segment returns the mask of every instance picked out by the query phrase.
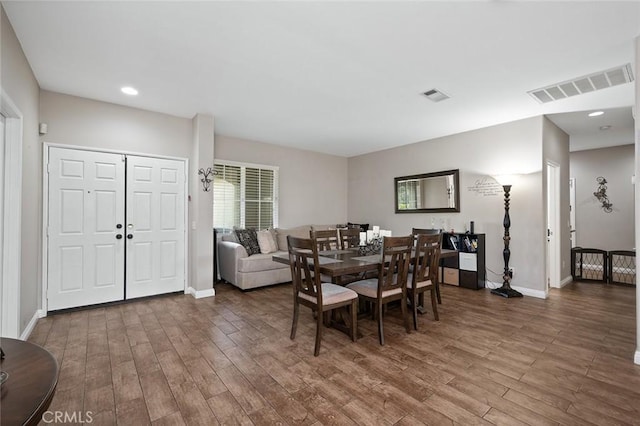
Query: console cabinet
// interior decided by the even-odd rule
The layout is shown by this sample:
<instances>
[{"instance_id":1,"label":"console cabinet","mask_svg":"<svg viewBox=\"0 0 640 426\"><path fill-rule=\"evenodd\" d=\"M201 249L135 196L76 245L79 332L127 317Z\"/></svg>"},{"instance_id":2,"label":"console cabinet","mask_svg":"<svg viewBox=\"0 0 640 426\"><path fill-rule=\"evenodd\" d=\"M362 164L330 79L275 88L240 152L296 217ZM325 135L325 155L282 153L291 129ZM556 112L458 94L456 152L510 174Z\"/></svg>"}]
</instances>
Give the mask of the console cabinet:
<instances>
[{"instance_id":1,"label":"console cabinet","mask_svg":"<svg viewBox=\"0 0 640 426\"><path fill-rule=\"evenodd\" d=\"M458 250L457 256L446 257L442 259L442 267L440 273L440 282L446 284L453 285L476 290L481 288L485 288L486 282L485 251L485 234L451 233L444 232L442 240L442 248L447 249Z\"/></svg>"}]
</instances>

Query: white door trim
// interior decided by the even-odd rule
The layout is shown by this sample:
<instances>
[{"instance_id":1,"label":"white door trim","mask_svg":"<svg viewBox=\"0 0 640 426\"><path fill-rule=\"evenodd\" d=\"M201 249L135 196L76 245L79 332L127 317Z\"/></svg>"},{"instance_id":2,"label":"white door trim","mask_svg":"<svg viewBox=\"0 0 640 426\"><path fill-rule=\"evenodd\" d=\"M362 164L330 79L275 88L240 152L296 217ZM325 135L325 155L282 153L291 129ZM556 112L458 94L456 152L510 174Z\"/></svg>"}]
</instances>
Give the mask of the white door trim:
<instances>
[{"instance_id":1,"label":"white door trim","mask_svg":"<svg viewBox=\"0 0 640 426\"><path fill-rule=\"evenodd\" d=\"M576 216L576 178L569 178L570 207L570 230L571 248L577 247L577 239Z\"/></svg>"},{"instance_id":2,"label":"white door trim","mask_svg":"<svg viewBox=\"0 0 640 426\"><path fill-rule=\"evenodd\" d=\"M1 335L17 339L20 335L20 313L21 250L22 154L23 124L23 115L3 89L0 95L0 112L5 118L5 160L4 197L4 232L2 270L2 319Z\"/></svg>"},{"instance_id":3,"label":"white door trim","mask_svg":"<svg viewBox=\"0 0 640 426\"><path fill-rule=\"evenodd\" d=\"M133 155L145 157L174 160L184 162L185 166L185 173L184 226L185 235L184 254L186 261L184 263L184 278L185 276L184 291L185 294L189 293L188 288L189 278L188 274L189 270L189 254L188 249L189 245L188 208L189 181L188 177L189 169L189 158L156 155L145 153L88 147L55 143L43 142L43 189L42 194L43 198L42 235L42 308L43 316L46 316L47 310L47 292L48 272L47 268L48 256L47 248L48 246L47 229L48 217L48 199L47 195L49 190L47 169L49 160L49 147L53 147L86 151L101 152L128 155Z\"/></svg>"},{"instance_id":4,"label":"white door trim","mask_svg":"<svg viewBox=\"0 0 640 426\"><path fill-rule=\"evenodd\" d=\"M547 229L551 229L555 233L551 236L550 243L546 243L547 281L553 289L561 287L561 271L560 267L561 251L561 239L562 235L560 225L560 194L561 184L560 180L561 170L560 165L552 161L546 160L547 196L547 204L546 221ZM549 170L553 170L551 174Z\"/></svg>"}]
</instances>

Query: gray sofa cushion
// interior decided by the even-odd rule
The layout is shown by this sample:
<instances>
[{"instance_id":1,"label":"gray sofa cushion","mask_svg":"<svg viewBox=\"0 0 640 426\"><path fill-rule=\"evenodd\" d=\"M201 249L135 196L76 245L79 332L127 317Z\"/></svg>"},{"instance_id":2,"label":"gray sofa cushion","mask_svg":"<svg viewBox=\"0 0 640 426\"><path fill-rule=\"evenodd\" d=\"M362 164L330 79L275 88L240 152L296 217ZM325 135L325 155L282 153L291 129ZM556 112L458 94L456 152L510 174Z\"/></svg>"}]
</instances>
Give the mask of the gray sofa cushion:
<instances>
[{"instance_id":1,"label":"gray sofa cushion","mask_svg":"<svg viewBox=\"0 0 640 426\"><path fill-rule=\"evenodd\" d=\"M251 272L257 272L285 268L289 268L289 265L281 263L275 262L272 259L273 256L282 252L274 252L276 253L262 254L255 254L245 258L238 259L238 272L246 273Z\"/></svg>"},{"instance_id":2,"label":"gray sofa cushion","mask_svg":"<svg viewBox=\"0 0 640 426\"><path fill-rule=\"evenodd\" d=\"M220 238L222 240L220 241L225 241L239 243L237 238L235 232L230 232L228 233L222 234Z\"/></svg>"},{"instance_id":3,"label":"gray sofa cushion","mask_svg":"<svg viewBox=\"0 0 640 426\"><path fill-rule=\"evenodd\" d=\"M280 251L288 252L287 238L288 234L298 238L310 238L311 225L305 225L299 227L287 229L279 228L276 229L278 247Z\"/></svg>"}]
</instances>

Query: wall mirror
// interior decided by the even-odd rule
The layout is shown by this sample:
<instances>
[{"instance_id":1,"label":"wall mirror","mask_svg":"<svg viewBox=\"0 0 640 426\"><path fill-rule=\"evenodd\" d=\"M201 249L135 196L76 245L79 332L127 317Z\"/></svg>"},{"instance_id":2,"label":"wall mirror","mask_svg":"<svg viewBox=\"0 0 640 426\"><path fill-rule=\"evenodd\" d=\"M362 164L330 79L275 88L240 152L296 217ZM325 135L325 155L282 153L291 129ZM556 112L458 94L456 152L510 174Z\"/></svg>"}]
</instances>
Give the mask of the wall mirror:
<instances>
[{"instance_id":1,"label":"wall mirror","mask_svg":"<svg viewBox=\"0 0 640 426\"><path fill-rule=\"evenodd\" d=\"M395 184L395 213L434 212L460 212L459 179L459 169L408 176L398 177L394 178Z\"/></svg>"}]
</instances>

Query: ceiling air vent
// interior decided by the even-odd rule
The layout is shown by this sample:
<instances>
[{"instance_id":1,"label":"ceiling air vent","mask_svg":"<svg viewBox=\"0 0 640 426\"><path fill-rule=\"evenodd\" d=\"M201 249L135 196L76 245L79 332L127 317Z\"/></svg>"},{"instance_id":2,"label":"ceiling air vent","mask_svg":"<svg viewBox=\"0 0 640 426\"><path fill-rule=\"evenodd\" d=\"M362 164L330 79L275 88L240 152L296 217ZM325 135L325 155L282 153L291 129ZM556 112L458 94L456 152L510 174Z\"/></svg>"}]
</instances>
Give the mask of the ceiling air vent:
<instances>
[{"instance_id":1,"label":"ceiling air vent","mask_svg":"<svg viewBox=\"0 0 640 426\"><path fill-rule=\"evenodd\" d=\"M623 84L632 82L634 79L630 63L629 64L578 78L527 92L540 103L546 103L574 96Z\"/></svg>"},{"instance_id":2,"label":"ceiling air vent","mask_svg":"<svg viewBox=\"0 0 640 426\"><path fill-rule=\"evenodd\" d=\"M433 102L439 102L444 100L449 99L449 96L436 89L432 89L422 93Z\"/></svg>"}]
</instances>

